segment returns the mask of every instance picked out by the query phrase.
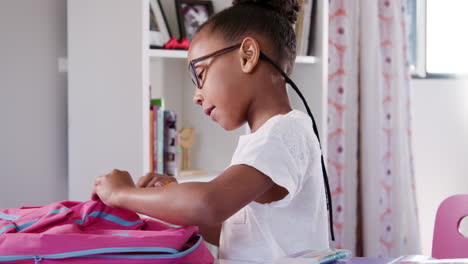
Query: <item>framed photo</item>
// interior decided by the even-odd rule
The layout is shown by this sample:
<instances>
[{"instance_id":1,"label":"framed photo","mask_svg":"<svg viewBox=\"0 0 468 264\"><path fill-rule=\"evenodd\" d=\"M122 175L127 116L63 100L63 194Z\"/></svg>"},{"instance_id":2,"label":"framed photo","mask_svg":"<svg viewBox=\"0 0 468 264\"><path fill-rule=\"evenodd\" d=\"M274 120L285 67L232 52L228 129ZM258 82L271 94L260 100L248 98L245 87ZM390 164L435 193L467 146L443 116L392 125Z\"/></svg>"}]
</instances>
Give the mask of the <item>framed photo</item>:
<instances>
[{"instance_id":1,"label":"framed photo","mask_svg":"<svg viewBox=\"0 0 468 264\"><path fill-rule=\"evenodd\" d=\"M213 5L211 1L191 0L176 0L176 7L178 19L181 38L186 37L191 41L199 26L201 26L213 13Z\"/></svg>"},{"instance_id":2,"label":"framed photo","mask_svg":"<svg viewBox=\"0 0 468 264\"><path fill-rule=\"evenodd\" d=\"M162 48L166 42L168 42L171 36L171 34L167 22L166 18L159 0L150 0L150 40L150 48Z\"/></svg>"}]
</instances>

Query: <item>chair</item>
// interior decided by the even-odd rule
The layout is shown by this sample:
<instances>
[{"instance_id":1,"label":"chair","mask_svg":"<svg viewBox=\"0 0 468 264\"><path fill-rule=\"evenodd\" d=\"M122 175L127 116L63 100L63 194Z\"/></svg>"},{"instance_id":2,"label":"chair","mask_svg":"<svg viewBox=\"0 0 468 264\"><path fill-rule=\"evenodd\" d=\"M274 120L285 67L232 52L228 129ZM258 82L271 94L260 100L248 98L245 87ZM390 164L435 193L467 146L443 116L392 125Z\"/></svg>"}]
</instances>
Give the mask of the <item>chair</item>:
<instances>
[{"instance_id":1,"label":"chair","mask_svg":"<svg viewBox=\"0 0 468 264\"><path fill-rule=\"evenodd\" d=\"M440 259L468 258L468 238L459 232L459 227L462 219L466 216L468 216L468 194L463 195L454 195L444 200L440 205L437 212L435 221L432 251L432 257Z\"/></svg>"}]
</instances>

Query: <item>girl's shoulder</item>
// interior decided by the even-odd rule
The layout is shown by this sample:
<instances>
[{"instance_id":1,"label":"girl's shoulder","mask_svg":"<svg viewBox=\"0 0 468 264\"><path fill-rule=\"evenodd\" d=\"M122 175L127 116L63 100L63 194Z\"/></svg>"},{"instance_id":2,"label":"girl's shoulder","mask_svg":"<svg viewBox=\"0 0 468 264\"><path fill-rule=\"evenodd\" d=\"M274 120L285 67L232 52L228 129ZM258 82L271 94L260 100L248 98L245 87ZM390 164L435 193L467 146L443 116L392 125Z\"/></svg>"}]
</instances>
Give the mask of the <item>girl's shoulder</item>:
<instances>
[{"instance_id":1,"label":"girl's shoulder","mask_svg":"<svg viewBox=\"0 0 468 264\"><path fill-rule=\"evenodd\" d=\"M294 129L295 130L306 130L312 129L312 121L308 115L303 112L299 110L294 109L286 114L282 114L274 116L269 119L255 132L243 136L265 135L274 132L279 132L283 130L290 132Z\"/></svg>"},{"instance_id":2,"label":"girl's shoulder","mask_svg":"<svg viewBox=\"0 0 468 264\"><path fill-rule=\"evenodd\" d=\"M299 110L294 109L288 113L284 115L279 115L277 119L273 120L274 125L274 129L276 129L281 130L281 129L290 131L291 130L296 130L299 132L308 132L308 130L312 129L312 121L310 117L305 113Z\"/></svg>"},{"instance_id":3,"label":"girl's shoulder","mask_svg":"<svg viewBox=\"0 0 468 264\"><path fill-rule=\"evenodd\" d=\"M302 111L294 109L288 113L283 115L278 115L273 117L264 124L264 133L269 134L274 136L291 137L293 136L301 138L301 139L310 137L311 135L314 136L312 121L310 117Z\"/></svg>"},{"instance_id":4,"label":"girl's shoulder","mask_svg":"<svg viewBox=\"0 0 468 264\"><path fill-rule=\"evenodd\" d=\"M271 118L260 127L256 132L241 136L241 140L245 141L256 140L266 140L264 141L278 140L287 145L294 145L296 146L301 145L308 148L319 148L318 140L314 133L311 119L306 113L295 109L286 114L278 115Z\"/></svg>"}]
</instances>

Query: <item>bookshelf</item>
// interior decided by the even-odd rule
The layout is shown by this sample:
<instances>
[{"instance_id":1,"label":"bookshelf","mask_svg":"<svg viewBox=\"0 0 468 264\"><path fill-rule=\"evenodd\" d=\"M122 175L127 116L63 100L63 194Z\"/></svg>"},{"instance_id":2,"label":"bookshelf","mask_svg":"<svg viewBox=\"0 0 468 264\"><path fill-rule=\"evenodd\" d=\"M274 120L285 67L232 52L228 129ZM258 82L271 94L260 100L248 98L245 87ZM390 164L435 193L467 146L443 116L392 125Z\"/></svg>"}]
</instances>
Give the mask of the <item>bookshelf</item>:
<instances>
[{"instance_id":1,"label":"bookshelf","mask_svg":"<svg viewBox=\"0 0 468 264\"><path fill-rule=\"evenodd\" d=\"M200 107L192 103L194 88L187 71L187 52L178 50L153 50L148 48L149 30L149 0L68 0L68 60L69 64L68 77L68 156L69 200L88 200L92 187L94 178L109 172L115 168L129 171L135 180L149 171L149 112L150 98L165 98L166 108L177 112L177 129L185 127L194 127L196 131L196 143L191 153L193 169L207 169L208 175L179 178L180 182L193 181L208 181L219 174L228 166L240 135L249 133L246 126L230 132L225 131L203 114ZM316 118L321 136L326 134L327 94L328 0L316 0L316 36L314 40L315 52L314 56L301 56L297 58L294 72L291 76L305 96ZM161 0L169 25L174 35L178 33L177 19L174 0ZM305 111L299 98L292 89L288 89L293 107ZM217 0L213 1L215 13L230 5L230 0ZM322 144L326 150L326 140L322 137Z\"/></svg>"},{"instance_id":2,"label":"bookshelf","mask_svg":"<svg viewBox=\"0 0 468 264\"><path fill-rule=\"evenodd\" d=\"M188 52L184 50L170 50L156 49L152 49L149 51L149 55L152 60L154 60L160 58L170 58L187 59L187 54Z\"/></svg>"}]
</instances>

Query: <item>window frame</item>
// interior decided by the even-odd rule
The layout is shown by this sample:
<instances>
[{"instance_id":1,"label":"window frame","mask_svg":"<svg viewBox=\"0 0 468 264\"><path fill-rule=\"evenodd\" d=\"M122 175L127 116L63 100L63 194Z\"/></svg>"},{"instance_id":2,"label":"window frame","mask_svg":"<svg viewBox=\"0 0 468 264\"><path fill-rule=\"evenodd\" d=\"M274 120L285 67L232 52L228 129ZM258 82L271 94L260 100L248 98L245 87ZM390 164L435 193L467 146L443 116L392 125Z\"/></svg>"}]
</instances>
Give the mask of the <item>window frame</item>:
<instances>
[{"instance_id":1,"label":"window frame","mask_svg":"<svg viewBox=\"0 0 468 264\"><path fill-rule=\"evenodd\" d=\"M415 14L416 22L415 43L411 44L415 46L416 51L414 64L410 64L410 70L411 78L416 79L468 79L468 74L464 74L436 73L427 71L427 50L426 46L427 40L427 4L426 0L415 0L415 7L414 14L406 14L410 16Z\"/></svg>"}]
</instances>

